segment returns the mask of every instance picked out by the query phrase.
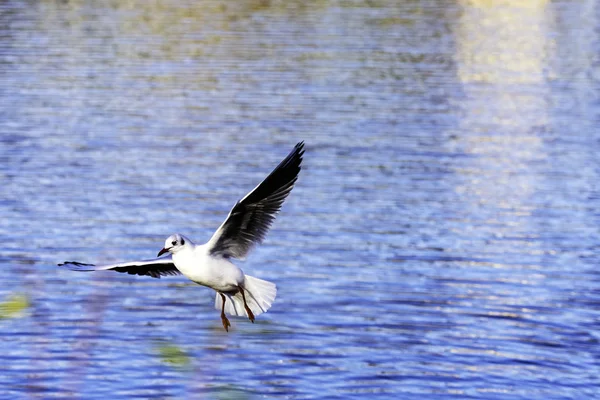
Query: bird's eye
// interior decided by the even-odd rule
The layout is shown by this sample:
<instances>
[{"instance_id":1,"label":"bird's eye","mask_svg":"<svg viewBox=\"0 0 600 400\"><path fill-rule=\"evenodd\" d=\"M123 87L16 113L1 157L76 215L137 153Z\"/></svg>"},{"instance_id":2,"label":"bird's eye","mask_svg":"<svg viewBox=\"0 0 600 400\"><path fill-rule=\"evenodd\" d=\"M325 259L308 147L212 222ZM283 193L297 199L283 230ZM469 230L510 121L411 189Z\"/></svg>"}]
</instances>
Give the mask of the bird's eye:
<instances>
[{"instance_id":1,"label":"bird's eye","mask_svg":"<svg viewBox=\"0 0 600 400\"><path fill-rule=\"evenodd\" d=\"M175 239L173 242L172 240L172 244L174 247L177 243L177 242Z\"/></svg>"}]
</instances>

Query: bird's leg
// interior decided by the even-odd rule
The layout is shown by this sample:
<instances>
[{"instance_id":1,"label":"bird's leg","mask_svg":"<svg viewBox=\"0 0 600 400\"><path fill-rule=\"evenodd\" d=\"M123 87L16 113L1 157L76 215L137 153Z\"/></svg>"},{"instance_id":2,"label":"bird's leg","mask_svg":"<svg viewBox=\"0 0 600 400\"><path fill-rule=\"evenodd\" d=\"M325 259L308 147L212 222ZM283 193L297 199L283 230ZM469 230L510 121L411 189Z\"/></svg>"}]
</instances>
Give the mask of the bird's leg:
<instances>
[{"instance_id":1,"label":"bird's leg","mask_svg":"<svg viewBox=\"0 0 600 400\"><path fill-rule=\"evenodd\" d=\"M228 327L232 326L231 325L229 321L224 312L225 302L226 302L226 298L223 293L219 293L222 299L222 306L221 315L222 323L226 331L228 332Z\"/></svg>"},{"instance_id":2,"label":"bird's leg","mask_svg":"<svg viewBox=\"0 0 600 400\"><path fill-rule=\"evenodd\" d=\"M240 286L239 288L242 295L243 300L245 309L251 322L254 323L255 318L253 313L249 307L248 307L245 296L244 289Z\"/></svg>"}]
</instances>

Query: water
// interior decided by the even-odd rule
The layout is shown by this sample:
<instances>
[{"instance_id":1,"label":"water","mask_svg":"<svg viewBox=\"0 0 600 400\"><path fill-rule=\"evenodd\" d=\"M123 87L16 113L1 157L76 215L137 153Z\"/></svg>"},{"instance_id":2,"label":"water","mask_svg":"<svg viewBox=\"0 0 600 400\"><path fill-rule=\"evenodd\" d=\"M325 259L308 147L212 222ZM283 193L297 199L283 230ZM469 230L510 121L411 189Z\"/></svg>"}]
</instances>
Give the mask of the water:
<instances>
[{"instance_id":1,"label":"water","mask_svg":"<svg viewBox=\"0 0 600 400\"><path fill-rule=\"evenodd\" d=\"M599 397L600 258L598 254L600 195L599 131L600 111L600 15L596 1L462 2L328 1L294 2L265 1L205 2L167 0L106 2L6 1L0 5L0 243L0 302L25 294L29 307L0 321L0 393L2 398L427 398L543 399ZM306 140L305 169L265 243L240 264L246 272L278 283L279 295L272 309L254 323L232 318L233 330L225 334L213 304L213 292L178 277L155 279L111 273L76 273L55 267L61 261L108 262L154 257L170 233L181 232L200 242L208 239L237 199L255 186L299 140Z\"/></svg>"}]
</instances>

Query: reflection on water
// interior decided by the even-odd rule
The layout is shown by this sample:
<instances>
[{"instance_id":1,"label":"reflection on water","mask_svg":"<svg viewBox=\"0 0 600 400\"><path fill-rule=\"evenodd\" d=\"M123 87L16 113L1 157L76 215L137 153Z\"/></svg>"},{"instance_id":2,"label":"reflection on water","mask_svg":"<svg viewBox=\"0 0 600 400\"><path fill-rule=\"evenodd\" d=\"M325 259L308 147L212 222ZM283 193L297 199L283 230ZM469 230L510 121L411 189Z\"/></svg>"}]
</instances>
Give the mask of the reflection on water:
<instances>
[{"instance_id":1,"label":"reflection on water","mask_svg":"<svg viewBox=\"0 0 600 400\"><path fill-rule=\"evenodd\" d=\"M461 101L458 131L475 133L470 135L462 134L457 141L466 153L472 155L469 166L460 165L456 172L465 178L455 190L461 195L463 205L477 209L483 204L488 212L484 219L484 227L474 226L472 230L487 229L491 224L497 237L510 236L529 229L533 208L528 203L539 185L541 176L531 164L547 162L547 154L544 148L544 138L538 131L547 129L549 122L549 106L550 88L544 77L547 72L544 61L551 57L552 43L549 22L552 18L551 13L545 11L546 1L537 1L512 7L491 5L484 2L474 2L464 12L456 25L458 53L457 67L465 98ZM536 242L527 237L529 251L536 251L530 246L536 246Z\"/></svg>"},{"instance_id":2,"label":"reflection on water","mask_svg":"<svg viewBox=\"0 0 600 400\"><path fill-rule=\"evenodd\" d=\"M103 4L81 1L8 1L0 5L0 175L4 184L0 204L3 273L0 288L1 361L0 392L5 397L157 398L274 397L299 398L592 398L598 391L598 228L598 50L595 2L501 1L417 2L131 1ZM154 256L169 233L182 232L199 241L208 239L236 200L253 187L299 139L307 141L306 168L265 243L240 265L251 274L275 281L280 289L274 307L253 324L237 319L229 335L222 330L211 291L175 277L158 280L107 273L76 274L54 266L65 259L107 262Z\"/></svg>"}]
</instances>

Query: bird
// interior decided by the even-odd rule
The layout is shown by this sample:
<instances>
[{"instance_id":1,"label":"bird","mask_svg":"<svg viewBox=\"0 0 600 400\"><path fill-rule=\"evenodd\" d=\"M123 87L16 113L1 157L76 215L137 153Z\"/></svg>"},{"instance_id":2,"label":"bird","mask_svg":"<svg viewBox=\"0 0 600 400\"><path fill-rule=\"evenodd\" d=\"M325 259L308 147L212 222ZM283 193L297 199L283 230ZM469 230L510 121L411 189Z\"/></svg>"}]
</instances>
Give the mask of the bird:
<instances>
[{"instance_id":1,"label":"bird","mask_svg":"<svg viewBox=\"0 0 600 400\"><path fill-rule=\"evenodd\" d=\"M271 308L277 293L277 288L274 283L245 274L232 260L244 260L253 247L262 242L286 199L297 181L304 155L304 141L296 144L293 149L265 179L233 206L225 220L206 243L197 245L184 235L176 233L169 236L156 258L105 265L96 265L73 261L66 261L57 265L76 271L97 271L112 270L122 273L159 278L170 275L183 275L195 283L215 290L215 308L221 311L221 322L226 332L232 326L226 315L246 317L253 323L256 317Z\"/></svg>"}]
</instances>

